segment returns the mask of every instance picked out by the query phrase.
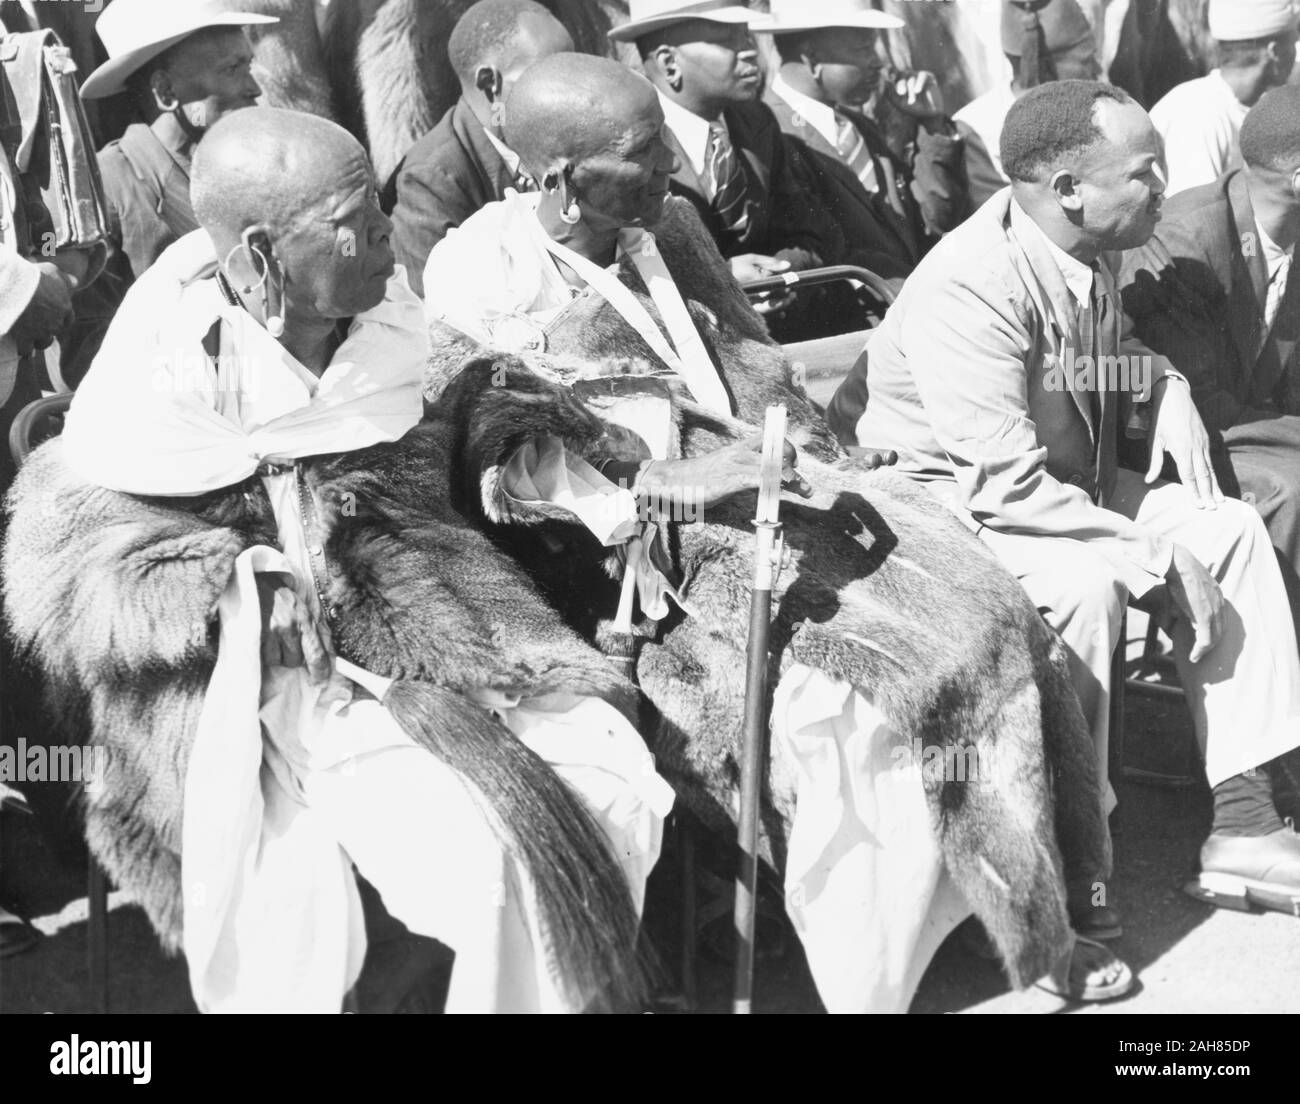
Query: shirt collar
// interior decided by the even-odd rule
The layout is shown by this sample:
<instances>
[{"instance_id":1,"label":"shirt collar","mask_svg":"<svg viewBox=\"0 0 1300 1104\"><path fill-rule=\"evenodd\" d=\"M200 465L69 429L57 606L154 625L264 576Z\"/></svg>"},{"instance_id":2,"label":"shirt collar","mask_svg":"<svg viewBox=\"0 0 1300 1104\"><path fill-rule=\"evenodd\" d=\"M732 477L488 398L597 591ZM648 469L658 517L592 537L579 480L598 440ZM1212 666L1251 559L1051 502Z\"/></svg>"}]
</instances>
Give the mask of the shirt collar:
<instances>
[{"instance_id":1,"label":"shirt collar","mask_svg":"<svg viewBox=\"0 0 1300 1104\"><path fill-rule=\"evenodd\" d=\"M834 109L795 89L778 73L771 82L771 90L809 124L833 147L838 149L838 117Z\"/></svg>"},{"instance_id":2,"label":"shirt collar","mask_svg":"<svg viewBox=\"0 0 1300 1104\"><path fill-rule=\"evenodd\" d=\"M1256 227L1260 240L1267 271L1270 281L1274 278L1279 267L1284 260L1292 256L1294 252L1294 245L1287 249L1282 249L1267 233L1257 218Z\"/></svg>"},{"instance_id":3,"label":"shirt collar","mask_svg":"<svg viewBox=\"0 0 1300 1104\"><path fill-rule=\"evenodd\" d=\"M193 143L189 135L171 112L163 112L149 126L160 143L179 161L185 166L189 165L193 150Z\"/></svg>"},{"instance_id":4,"label":"shirt collar","mask_svg":"<svg viewBox=\"0 0 1300 1104\"><path fill-rule=\"evenodd\" d=\"M703 176L706 168L711 138L710 122L683 107L656 89L664 113L666 125L677 139L697 176ZM720 119L720 123L725 127L725 122Z\"/></svg>"},{"instance_id":5,"label":"shirt collar","mask_svg":"<svg viewBox=\"0 0 1300 1104\"><path fill-rule=\"evenodd\" d=\"M1013 198L1010 205L1010 219L1012 229L1017 236L1035 235L1043 244L1055 262L1069 291L1080 306L1088 306L1091 301L1094 276L1093 268L1071 256L1053 242Z\"/></svg>"},{"instance_id":6,"label":"shirt collar","mask_svg":"<svg viewBox=\"0 0 1300 1104\"><path fill-rule=\"evenodd\" d=\"M489 129L485 127L484 131L489 141L500 156L513 176L518 177L522 171L519 155L512 150Z\"/></svg>"}]
</instances>

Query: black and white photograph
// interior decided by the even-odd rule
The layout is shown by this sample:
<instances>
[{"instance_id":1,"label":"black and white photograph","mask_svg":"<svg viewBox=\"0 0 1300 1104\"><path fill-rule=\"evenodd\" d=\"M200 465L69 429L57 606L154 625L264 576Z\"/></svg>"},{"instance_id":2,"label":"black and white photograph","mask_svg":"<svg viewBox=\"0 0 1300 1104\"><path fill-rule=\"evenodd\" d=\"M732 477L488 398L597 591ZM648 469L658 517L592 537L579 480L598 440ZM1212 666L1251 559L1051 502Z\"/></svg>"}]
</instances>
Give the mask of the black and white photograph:
<instances>
[{"instance_id":1,"label":"black and white photograph","mask_svg":"<svg viewBox=\"0 0 1300 1104\"><path fill-rule=\"evenodd\" d=\"M0 1087L90 1075L135 1085L189 1085L185 1055L210 1035L192 1013L334 1015L472 1013L1021 1015L1026 1036L1068 1043L1095 1082L1267 1080L1287 1057L1249 1018L1300 1011L1300 284L1288 278L1300 230L1300 1L1249 0L0 0L0 1013Z\"/></svg>"}]
</instances>

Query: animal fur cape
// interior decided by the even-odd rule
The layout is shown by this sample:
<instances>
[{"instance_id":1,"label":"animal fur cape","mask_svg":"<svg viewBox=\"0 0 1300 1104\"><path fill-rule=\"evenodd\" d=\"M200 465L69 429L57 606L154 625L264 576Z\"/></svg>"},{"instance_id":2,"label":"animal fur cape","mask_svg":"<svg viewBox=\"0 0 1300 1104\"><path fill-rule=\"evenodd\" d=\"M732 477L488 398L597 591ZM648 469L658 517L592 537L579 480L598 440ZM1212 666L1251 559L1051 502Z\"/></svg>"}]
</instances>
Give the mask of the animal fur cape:
<instances>
[{"instance_id":1,"label":"animal fur cape","mask_svg":"<svg viewBox=\"0 0 1300 1104\"><path fill-rule=\"evenodd\" d=\"M597 827L550 768L466 695L478 687L526 697L562 692L603 697L636 723L637 691L601 655L564 626L518 568L448 507L447 456L441 433L419 425L397 442L303 462L300 476L321 520L330 577L323 597L337 653L378 674L399 680L383 701L415 739L474 781L467 755L512 767L479 787L506 830L532 871L544 918L548 893L568 900L565 932L549 932L571 991L588 994L593 1009L638 1004L642 980L635 960L636 920L625 883ZM182 918L180 866L184 781L193 738L216 657L216 607L240 551L257 544L277 545L275 521L259 479L195 498L153 498L116 493L81 481L64 463L58 439L39 448L23 466L7 500L10 517L4 552L4 589L9 631L22 651L37 664L62 730L107 747L104 786L85 795L87 842L112 879L142 905L167 950L180 949Z\"/></svg>"},{"instance_id":2,"label":"animal fur cape","mask_svg":"<svg viewBox=\"0 0 1300 1104\"><path fill-rule=\"evenodd\" d=\"M1109 837L1103 822L1092 742L1069 678L1064 649L1018 583L953 516L897 473L854 471L806 395L792 384L791 366L763 328L689 204L673 199L655 233L659 247L732 398L737 418L722 420L680 395L675 400L678 454L695 457L754 432L768 403L786 404L802 472L817 492L810 502L787 497L781 507L787 560L774 593L769 686L793 663L804 663L864 688L885 711L900 739L915 747L969 748L1000 768L991 788L927 777L928 802L948 870L994 939L1013 983L1020 987L1045 974L1070 944L1064 885L1089 883L1110 871ZM524 563L572 624L597 639L616 605L617 587L600 566L605 552L563 509L507 501L500 488L501 471L516 448L530 438L552 434L590 460L619 455L619 435L564 383L582 374L625 375L663 372L644 340L600 296L587 292L547 327L545 352L518 356L482 347L449 326L434 324L425 396L454 439L453 500ZM753 545L753 494L707 509L701 523L669 525L671 553L685 596L698 615L646 626L636 668L642 690L658 712L653 728L643 728L663 773L692 808L715 827L729 824L736 804ZM793 779L778 759L767 784L763 820L768 858L780 870L792 821ZM655 318L658 311L626 259L621 276Z\"/></svg>"}]
</instances>

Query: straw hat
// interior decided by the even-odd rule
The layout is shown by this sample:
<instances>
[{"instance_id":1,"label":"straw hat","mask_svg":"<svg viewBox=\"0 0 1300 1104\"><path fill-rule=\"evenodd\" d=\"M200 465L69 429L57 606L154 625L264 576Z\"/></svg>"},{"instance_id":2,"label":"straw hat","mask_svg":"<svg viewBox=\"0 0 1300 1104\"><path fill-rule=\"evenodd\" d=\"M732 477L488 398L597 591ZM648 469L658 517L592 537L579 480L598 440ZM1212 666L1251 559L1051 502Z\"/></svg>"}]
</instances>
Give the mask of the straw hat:
<instances>
[{"instance_id":1,"label":"straw hat","mask_svg":"<svg viewBox=\"0 0 1300 1104\"><path fill-rule=\"evenodd\" d=\"M276 17L231 10L223 0L116 0L100 14L95 28L109 55L109 60L92 72L80 89L83 99L103 98L122 91L128 78L164 51L199 30L220 26L234 27L278 23Z\"/></svg>"}]
</instances>

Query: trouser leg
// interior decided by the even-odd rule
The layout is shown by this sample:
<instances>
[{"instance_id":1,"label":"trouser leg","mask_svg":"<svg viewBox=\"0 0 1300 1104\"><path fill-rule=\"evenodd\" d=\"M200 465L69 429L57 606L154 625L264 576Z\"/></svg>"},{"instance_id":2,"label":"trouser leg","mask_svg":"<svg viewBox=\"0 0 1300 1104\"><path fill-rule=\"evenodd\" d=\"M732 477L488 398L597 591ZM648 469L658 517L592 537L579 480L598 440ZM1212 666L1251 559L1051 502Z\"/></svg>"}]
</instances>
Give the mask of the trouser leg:
<instances>
[{"instance_id":1,"label":"trouser leg","mask_svg":"<svg viewBox=\"0 0 1300 1104\"><path fill-rule=\"evenodd\" d=\"M448 768L425 750L409 746L382 749L310 774L304 781L304 796L313 808L324 813L348 856L383 899L386 909L415 933L437 939L451 947L456 954L447 1002L447 1011L486 1012L524 1012L562 1009L565 1003L534 951L540 943L531 923L514 866L498 840L479 798ZM347 711L356 723L393 723L377 702L354 703Z\"/></svg>"},{"instance_id":2,"label":"trouser leg","mask_svg":"<svg viewBox=\"0 0 1300 1104\"><path fill-rule=\"evenodd\" d=\"M1220 585L1224 601L1223 631L1217 646L1195 664L1188 658L1195 634L1185 617L1174 622L1174 653L1211 785L1268 762L1300 744L1300 656L1295 645L1295 628L1275 553L1259 514L1248 505L1231 499L1214 510L1197 510L1187 489L1178 484L1158 483L1148 487L1136 473L1121 471L1111 507L1184 547L1203 564Z\"/></svg>"},{"instance_id":3,"label":"trouser leg","mask_svg":"<svg viewBox=\"0 0 1300 1104\"><path fill-rule=\"evenodd\" d=\"M1281 419L1297 425L1297 443L1284 449L1254 443L1230 446L1230 458L1243 501L1253 506L1262 518L1276 552L1293 619L1300 631L1300 419Z\"/></svg>"}]
</instances>

